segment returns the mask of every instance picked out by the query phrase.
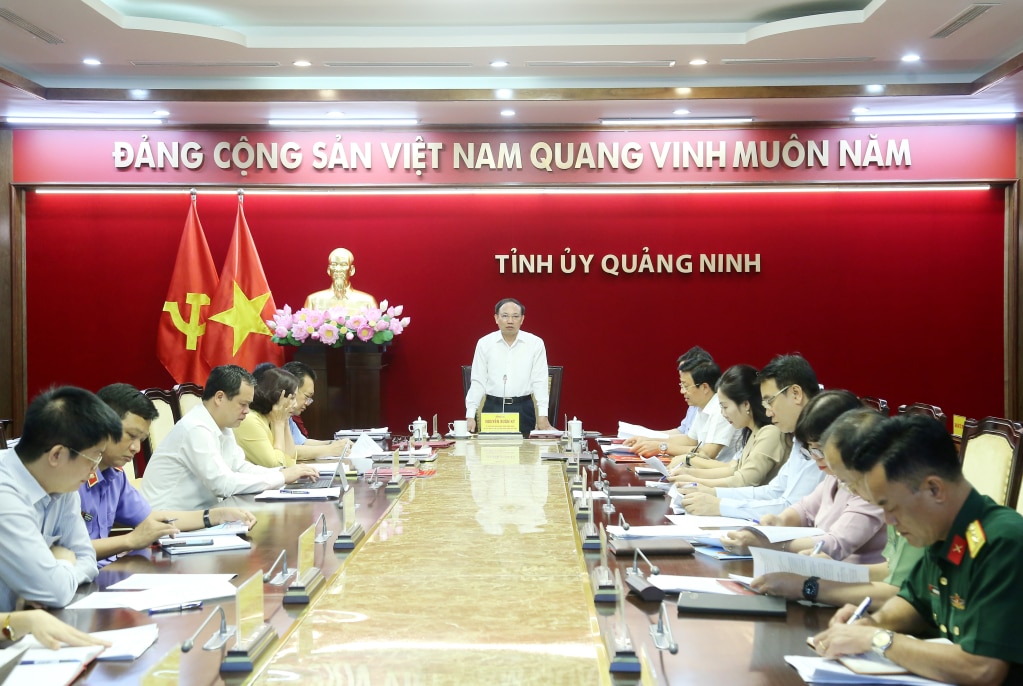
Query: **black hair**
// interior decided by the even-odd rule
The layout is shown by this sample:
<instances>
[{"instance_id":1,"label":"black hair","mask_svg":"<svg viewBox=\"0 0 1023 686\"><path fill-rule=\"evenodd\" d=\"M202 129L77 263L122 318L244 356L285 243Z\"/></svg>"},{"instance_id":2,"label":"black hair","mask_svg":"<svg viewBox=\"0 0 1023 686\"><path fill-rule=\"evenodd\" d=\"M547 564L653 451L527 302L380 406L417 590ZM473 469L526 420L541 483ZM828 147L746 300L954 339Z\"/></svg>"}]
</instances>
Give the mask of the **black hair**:
<instances>
[{"instance_id":1,"label":"black hair","mask_svg":"<svg viewBox=\"0 0 1023 686\"><path fill-rule=\"evenodd\" d=\"M713 361L712 356L700 346L694 346L678 357L676 364L677 370L682 371L682 364L688 360L698 358Z\"/></svg>"},{"instance_id":2,"label":"black hair","mask_svg":"<svg viewBox=\"0 0 1023 686\"><path fill-rule=\"evenodd\" d=\"M294 360L284 364L281 368L295 376L298 380L300 385L304 380L307 377L314 381L316 380L316 372L308 365L298 360Z\"/></svg>"},{"instance_id":3,"label":"black hair","mask_svg":"<svg viewBox=\"0 0 1023 686\"><path fill-rule=\"evenodd\" d=\"M499 301L495 306L495 315L498 315L501 307L505 304L510 303L514 304L518 306L520 310L520 313L523 317L525 314L525 309L524 305L516 299L512 298L504 298Z\"/></svg>"},{"instance_id":4,"label":"black hair","mask_svg":"<svg viewBox=\"0 0 1023 686\"><path fill-rule=\"evenodd\" d=\"M716 390L738 405L748 401L755 426L759 428L772 423L762 404L762 398L756 369L750 365L740 364L728 368L721 376L717 383ZM742 438L743 445L751 432L747 430Z\"/></svg>"},{"instance_id":5,"label":"black hair","mask_svg":"<svg viewBox=\"0 0 1023 686\"><path fill-rule=\"evenodd\" d=\"M14 450L24 464L33 463L59 444L73 451L70 459L77 459L76 454L107 440L121 441L122 433L121 420L114 411L96 395L84 389L71 386L64 386L51 389L40 394L28 406L20 439Z\"/></svg>"},{"instance_id":6,"label":"black hair","mask_svg":"<svg viewBox=\"0 0 1023 686\"><path fill-rule=\"evenodd\" d=\"M204 401L214 398L217 392L223 391L229 400L237 396L240 391L243 382L255 387L256 381L252 374L238 365L222 365L214 368L210 373L205 384L202 397Z\"/></svg>"},{"instance_id":7,"label":"black hair","mask_svg":"<svg viewBox=\"0 0 1023 686\"><path fill-rule=\"evenodd\" d=\"M864 436L886 417L871 408L861 407L854 409L848 410L837 418L821 435L819 441L823 445L832 444L841 456L846 467L850 469L847 456L851 456L864 440Z\"/></svg>"},{"instance_id":8,"label":"black hair","mask_svg":"<svg viewBox=\"0 0 1023 686\"><path fill-rule=\"evenodd\" d=\"M846 390L829 390L820 393L811 399L801 413L797 421L794 432L796 439L805 446L812 442L820 442L822 435L838 417L848 411L863 407L856 395Z\"/></svg>"},{"instance_id":9,"label":"black hair","mask_svg":"<svg viewBox=\"0 0 1023 686\"><path fill-rule=\"evenodd\" d=\"M264 371L258 380L250 407L252 411L266 416L279 400L283 391L286 396L294 395L298 386L298 380L294 375L280 368L273 367Z\"/></svg>"},{"instance_id":10,"label":"black hair","mask_svg":"<svg viewBox=\"0 0 1023 686\"><path fill-rule=\"evenodd\" d=\"M799 353L775 356L759 373L758 377L760 382L774 380L779 390L792 385L799 385L803 392L808 398L812 398L820 392L820 387L815 374L808 362Z\"/></svg>"},{"instance_id":11,"label":"black hair","mask_svg":"<svg viewBox=\"0 0 1023 686\"><path fill-rule=\"evenodd\" d=\"M960 481L963 476L955 445L944 424L931 417L905 414L885 419L866 432L860 444L846 457L843 453L843 460L849 468L861 472L868 472L878 464L883 465L887 481L902 482L914 492L927 476L934 475L948 481Z\"/></svg>"},{"instance_id":12,"label":"black hair","mask_svg":"<svg viewBox=\"0 0 1023 686\"><path fill-rule=\"evenodd\" d=\"M152 400L145 395L141 391L127 383L115 383L104 387L97 391L97 396L104 402L122 419L129 413L139 416L143 420L151 422L159 416L159 412Z\"/></svg>"},{"instance_id":13,"label":"black hair","mask_svg":"<svg viewBox=\"0 0 1023 686\"><path fill-rule=\"evenodd\" d=\"M719 366L712 360L708 358L695 357L687 360L682 363L679 368L679 372L688 372L696 385L708 384L712 389L716 387L718 381L721 376L721 371Z\"/></svg>"}]
</instances>

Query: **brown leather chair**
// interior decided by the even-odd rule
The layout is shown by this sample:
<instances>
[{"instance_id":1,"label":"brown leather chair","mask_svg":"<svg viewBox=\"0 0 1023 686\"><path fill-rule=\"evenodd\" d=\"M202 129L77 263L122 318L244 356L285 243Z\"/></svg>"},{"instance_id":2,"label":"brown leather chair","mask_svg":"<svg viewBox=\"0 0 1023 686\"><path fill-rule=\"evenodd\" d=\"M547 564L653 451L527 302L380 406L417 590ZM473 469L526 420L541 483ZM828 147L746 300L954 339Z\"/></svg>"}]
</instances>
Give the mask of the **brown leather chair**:
<instances>
[{"instance_id":1,"label":"brown leather chair","mask_svg":"<svg viewBox=\"0 0 1023 686\"><path fill-rule=\"evenodd\" d=\"M175 407L178 413L175 421L179 420L189 412L189 411L202 402L203 386L192 383L185 383L174 386L173 391L176 402Z\"/></svg>"},{"instance_id":2,"label":"brown leather chair","mask_svg":"<svg viewBox=\"0 0 1023 686\"><path fill-rule=\"evenodd\" d=\"M924 403L914 403L906 405L900 405L897 410L898 414L913 414L917 415L928 416L938 420L947 426L947 417L940 407Z\"/></svg>"},{"instance_id":3,"label":"brown leather chair","mask_svg":"<svg viewBox=\"0 0 1023 686\"><path fill-rule=\"evenodd\" d=\"M874 410L885 416L890 416L890 410L889 405L886 400L872 396L862 396L860 399L861 403L866 407Z\"/></svg>"},{"instance_id":4,"label":"brown leather chair","mask_svg":"<svg viewBox=\"0 0 1023 686\"><path fill-rule=\"evenodd\" d=\"M547 416L552 426L556 426L560 407L560 395L562 386L563 372L563 366L554 366L548 365L548 378L549 404ZM471 381L471 365L463 365L461 368L462 373L463 391L463 399L468 392ZM479 418L479 411L477 411L477 423Z\"/></svg>"},{"instance_id":5,"label":"brown leather chair","mask_svg":"<svg viewBox=\"0 0 1023 686\"><path fill-rule=\"evenodd\" d=\"M7 438L7 431L12 423L12 419L0 419L0 449L8 449Z\"/></svg>"},{"instance_id":6,"label":"brown leather chair","mask_svg":"<svg viewBox=\"0 0 1023 686\"><path fill-rule=\"evenodd\" d=\"M158 388L147 388L142 391L155 405L159 414L157 418L152 422L148 439L143 442L141 451L135 456L134 465L136 478L141 478L144 474L145 467L153 453L161 441L170 431L180 416L177 399L172 391Z\"/></svg>"},{"instance_id":7,"label":"brown leather chair","mask_svg":"<svg viewBox=\"0 0 1023 686\"><path fill-rule=\"evenodd\" d=\"M1023 425L1006 419L987 417L981 420L967 419L964 426L959 455L964 475L979 492L990 497L1000 504L1017 507L1020 487L1020 468L1019 455L1022 444Z\"/></svg>"}]
</instances>

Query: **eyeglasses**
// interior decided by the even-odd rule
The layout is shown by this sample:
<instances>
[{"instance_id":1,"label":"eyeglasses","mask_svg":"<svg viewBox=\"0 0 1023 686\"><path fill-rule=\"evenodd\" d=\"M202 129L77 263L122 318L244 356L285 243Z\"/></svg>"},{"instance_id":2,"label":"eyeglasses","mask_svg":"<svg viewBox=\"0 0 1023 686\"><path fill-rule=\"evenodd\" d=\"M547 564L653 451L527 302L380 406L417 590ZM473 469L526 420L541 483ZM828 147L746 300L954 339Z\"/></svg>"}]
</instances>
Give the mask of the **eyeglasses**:
<instances>
[{"instance_id":1,"label":"eyeglasses","mask_svg":"<svg viewBox=\"0 0 1023 686\"><path fill-rule=\"evenodd\" d=\"M762 406L766 409L770 409L777 398L786 392L794 384L790 384L781 389L776 393L769 397L762 400Z\"/></svg>"},{"instance_id":2,"label":"eyeglasses","mask_svg":"<svg viewBox=\"0 0 1023 686\"><path fill-rule=\"evenodd\" d=\"M823 460L825 457L823 449L819 447L810 447L800 446L800 454L806 459L810 459Z\"/></svg>"},{"instance_id":3,"label":"eyeglasses","mask_svg":"<svg viewBox=\"0 0 1023 686\"><path fill-rule=\"evenodd\" d=\"M516 321L522 318L522 314L510 314L512 315L502 313L499 316L500 319L504 321Z\"/></svg>"},{"instance_id":4,"label":"eyeglasses","mask_svg":"<svg viewBox=\"0 0 1023 686\"><path fill-rule=\"evenodd\" d=\"M697 388L702 384L695 383L691 384L687 384L684 382L680 382L679 387L685 392L689 392L690 389Z\"/></svg>"},{"instance_id":5,"label":"eyeglasses","mask_svg":"<svg viewBox=\"0 0 1023 686\"><path fill-rule=\"evenodd\" d=\"M90 463L94 467L98 466L102 459L102 452L95 458L88 456L78 451L68 447L69 451L83 458Z\"/></svg>"}]
</instances>

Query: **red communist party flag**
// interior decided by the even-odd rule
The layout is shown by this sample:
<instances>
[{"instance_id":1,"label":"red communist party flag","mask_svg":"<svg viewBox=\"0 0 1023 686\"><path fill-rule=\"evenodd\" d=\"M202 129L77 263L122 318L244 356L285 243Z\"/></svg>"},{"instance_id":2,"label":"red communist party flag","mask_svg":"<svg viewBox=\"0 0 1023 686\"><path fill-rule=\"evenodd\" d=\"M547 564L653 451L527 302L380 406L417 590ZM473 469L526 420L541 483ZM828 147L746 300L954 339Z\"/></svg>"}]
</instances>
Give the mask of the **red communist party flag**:
<instances>
[{"instance_id":1,"label":"red communist party flag","mask_svg":"<svg viewBox=\"0 0 1023 686\"><path fill-rule=\"evenodd\" d=\"M280 365L284 360L283 350L271 340L272 332L266 323L277 311L243 211L243 199L240 194L235 229L221 274L218 288L212 299L203 349L203 356L211 368L223 364L236 364L251 371L256 365L267 361Z\"/></svg>"},{"instance_id":2,"label":"red communist party flag","mask_svg":"<svg viewBox=\"0 0 1023 686\"><path fill-rule=\"evenodd\" d=\"M210 368L201 354L209 303L218 285L218 277L206 238L197 213L195 195L193 194L164 304L157 335L157 356L177 383L193 382L201 385L205 383Z\"/></svg>"}]
</instances>

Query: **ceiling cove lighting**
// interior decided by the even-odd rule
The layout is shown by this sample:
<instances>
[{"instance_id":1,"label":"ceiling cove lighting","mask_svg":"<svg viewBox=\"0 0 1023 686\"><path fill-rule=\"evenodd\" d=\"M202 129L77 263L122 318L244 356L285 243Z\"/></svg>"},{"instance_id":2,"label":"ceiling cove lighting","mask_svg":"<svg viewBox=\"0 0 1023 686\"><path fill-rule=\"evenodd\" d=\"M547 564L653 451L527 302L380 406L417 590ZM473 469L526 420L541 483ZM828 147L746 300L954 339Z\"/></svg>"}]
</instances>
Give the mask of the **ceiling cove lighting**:
<instances>
[{"instance_id":1,"label":"ceiling cove lighting","mask_svg":"<svg viewBox=\"0 0 1023 686\"><path fill-rule=\"evenodd\" d=\"M337 127L341 126L348 127L367 126L371 127L380 126L412 126L419 123L419 119L411 118L332 118L328 119L268 119L268 124L272 126L293 127L301 127L310 126Z\"/></svg>"},{"instance_id":2,"label":"ceiling cove lighting","mask_svg":"<svg viewBox=\"0 0 1023 686\"><path fill-rule=\"evenodd\" d=\"M689 61L689 66L703 66L708 63L706 59L697 58Z\"/></svg>"},{"instance_id":3,"label":"ceiling cove lighting","mask_svg":"<svg viewBox=\"0 0 1023 686\"><path fill-rule=\"evenodd\" d=\"M755 120L751 117L741 117L737 118L656 118L634 119L600 119L601 125L610 126L681 126L714 125L729 125L750 123Z\"/></svg>"},{"instance_id":4,"label":"ceiling cove lighting","mask_svg":"<svg viewBox=\"0 0 1023 686\"><path fill-rule=\"evenodd\" d=\"M36 125L77 126L81 125L90 126L137 126L160 125L164 123L163 119L155 117L22 117L14 116L5 118L5 123L13 125Z\"/></svg>"},{"instance_id":5,"label":"ceiling cove lighting","mask_svg":"<svg viewBox=\"0 0 1023 686\"><path fill-rule=\"evenodd\" d=\"M509 62L505 60L495 60L490 62L490 66L493 68L505 68L509 66Z\"/></svg>"},{"instance_id":6,"label":"ceiling cove lighting","mask_svg":"<svg viewBox=\"0 0 1023 686\"><path fill-rule=\"evenodd\" d=\"M746 186L682 186L665 184L657 186L600 185L588 186L563 186L425 187L358 187L294 188L245 188L245 195L301 196L366 195L522 195L548 194L569 195L617 194L624 195L663 194L752 194L807 193L950 192L988 192L992 187L988 184L906 184L884 185L862 184L852 185ZM62 195L66 194L143 195L184 195L196 189L187 188L145 187L130 188L90 187L42 187L33 189L36 194ZM239 189L233 188L200 188L197 192L204 195L237 195Z\"/></svg>"},{"instance_id":7,"label":"ceiling cove lighting","mask_svg":"<svg viewBox=\"0 0 1023 686\"><path fill-rule=\"evenodd\" d=\"M919 62L921 59L920 55L913 53L909 53L901 57L902 62L910 63Z\"/></svg>"},{"instance_id":8,"label":"ceiling cove lighting","mask_svg":"<svg viewBox=\"0 0 1023 686\"><path fill-rule=\"evenodd\" d=\"M1015 119L1017 115L1013 112L1002 112L1000 113L962 113L958 114L882 115L861 115L853 117L853 121L860 122L929 122L952 121L977 121L1010 120Z\"/></svg>"},{"instance_id":9,"label":"ceiling cove lighting","mask_svg":"<svg viewBox=\"0 0 1023 686\"><path fill-rule=\"evenodd\" d=\"M100 60L95 58L86 58L82 60L83 64L90 66L98 66L102 64Z\"/></svg>"},{"instance_id":10,"label":"ceiling cove lighting","mask_svg":"<svg viewBox=\"0 0 1023 686\"><path fill-rule=\"evenodd\" d=\"M515 115L515 110L509 109L504 109L500 111L500 115L503 117L514 117Z\"/></svg>"}]
</instances>

